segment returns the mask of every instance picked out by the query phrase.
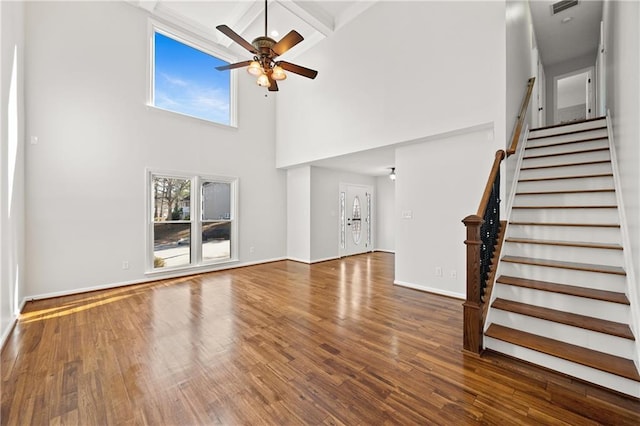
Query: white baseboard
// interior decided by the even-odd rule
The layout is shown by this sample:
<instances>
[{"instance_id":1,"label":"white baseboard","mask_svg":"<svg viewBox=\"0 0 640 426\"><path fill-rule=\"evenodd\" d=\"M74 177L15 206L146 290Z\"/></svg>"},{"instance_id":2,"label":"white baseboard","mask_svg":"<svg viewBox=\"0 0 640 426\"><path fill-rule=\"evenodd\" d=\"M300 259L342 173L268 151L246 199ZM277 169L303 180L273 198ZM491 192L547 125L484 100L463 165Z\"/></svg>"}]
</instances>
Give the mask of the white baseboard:
<instances>
[{"instance_id":1,"label":"white baseboard","mask_svg":"<svg viewBox=\"0 0 640 426\"><path fill-rule=\"evenodd\" d=\"M310 263L312 264L324 262L339 259L339 257L337 256L332 256L334 257L329 257L320 259L312 260Z\"/></svg>"},{"instance_id":2,"label":"white baseboard","mask_svg":"<svg viewBox=\"0 0 640 426\"><path fill-rule=\"evenodd\" d=\"M390 250L377 248L377 249L373 250L376 252L381 252L395 254L395 250Z\"/></svg>"},{"instance_id":3,"label":"white baseboard","mask_svg":"<svg viewBox=\"0 0 640 426\"><path fill-rule=\"evenodd\" d=\"M135 280L113 283L102 285L70 290L27 296L23 302L23 306L26 301L36 300L59 297L115 288L147 283L162 280L182 277L232 269L286 260L288 258L282 257L250 262L244 262L235 264L195 270L181 271L165 274L154 275L146 278Z\"/></svg>"},{"instance_id":4,"label":"white baseboard","mask_svg":"<svg viewBox=\"0 0 640 426\"><path fill-rule=\"evenodd\" d=\"M288 260L300 263L308 264L308 265L312 263L313 262L307 259L303 259L289 256L290 257L286 257L285 260Z\"/></svg>"},{"instance_id":5,"label":"white baseboard","mask_svg":"<svg viewBox=\"0 0 640 426\"><path fill-rule=\"evenodd\" d=\"M18 316L13 316L12 320L6 329L5 329L0 337L0 351L3 349L9 337L13 331L18 320ZM22 312L27 301L26 299L23 299L18 309L18 313Z\"/></svg>"},{"instance_id":6,"label":"white baseboard","mask_svg":"<svg viewBox=\"0 0 640 426\"><path fill-rule=\"evenodd\" d=\"M394 285L396 285L413 289L421 291L440 295L454 298L464 300L466 299L466 295L464 294L449 291L417 284L404 282L398 280L394 280Z\"/></svg>"}]
</instances>

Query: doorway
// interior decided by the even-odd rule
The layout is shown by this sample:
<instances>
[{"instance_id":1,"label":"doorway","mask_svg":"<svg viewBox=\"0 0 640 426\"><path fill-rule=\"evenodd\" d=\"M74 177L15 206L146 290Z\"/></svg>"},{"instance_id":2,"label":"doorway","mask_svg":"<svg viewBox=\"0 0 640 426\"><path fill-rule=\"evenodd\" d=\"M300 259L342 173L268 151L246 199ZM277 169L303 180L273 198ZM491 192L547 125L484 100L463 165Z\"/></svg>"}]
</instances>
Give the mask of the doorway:
<instances>
[{"instance_id":1,"label":"doorway","mask_svg":"<svg viewBox=\"0 0 640 426\"><path fill-rule=\"evenodd\" d=\"M585 69L575 71L571 73L561 75L554 77L554 96L555 100L554 113L554 120L555 124L561 124L593 118L594 116L593 66Z\"/></svg>"},{"instance_id":2,"label":"doorway","mask_svg":"<svg viewBox=\"0 0 640 426\"><path fill-rule=\"evenodd\" d=\"M372 222L373 200L373 187L363 185L343 184L341 182L339 196L339 245L340 243L339 252L341 257L364 253L372 251L373 245L373 229Z\"/></svg>"}]
</instances>

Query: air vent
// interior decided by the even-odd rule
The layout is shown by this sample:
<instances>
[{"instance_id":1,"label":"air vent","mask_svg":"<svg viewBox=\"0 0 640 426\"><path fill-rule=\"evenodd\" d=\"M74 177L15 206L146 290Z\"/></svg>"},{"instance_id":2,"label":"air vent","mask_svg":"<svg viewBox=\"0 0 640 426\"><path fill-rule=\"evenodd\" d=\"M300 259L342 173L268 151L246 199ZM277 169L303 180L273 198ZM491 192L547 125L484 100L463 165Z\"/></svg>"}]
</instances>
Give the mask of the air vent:
<instances>
[{"instance_id":1,"label":"air vent","mask_svg":"<svg viewBox=\"0 0 640 426\"><path fill-rule=\"evenodd\" d=\"M559 13L565 10L575 6L579 4L578 0L563 0L552 4L552 14L554 15Z\"/></svg>"}]
</instances>

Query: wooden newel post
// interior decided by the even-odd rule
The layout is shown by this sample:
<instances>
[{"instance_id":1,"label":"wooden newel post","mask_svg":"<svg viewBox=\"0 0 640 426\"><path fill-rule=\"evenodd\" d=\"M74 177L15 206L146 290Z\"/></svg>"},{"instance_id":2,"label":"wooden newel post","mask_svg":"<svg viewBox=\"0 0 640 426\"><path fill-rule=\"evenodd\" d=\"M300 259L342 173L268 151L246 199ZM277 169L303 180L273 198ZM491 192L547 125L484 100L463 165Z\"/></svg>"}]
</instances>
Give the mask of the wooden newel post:
<instances>
[{"instance_id":1,"label":"wooden newel post","mask_svg":"<svg viewBox=\"0 0 640 426\"><path fill-rule=\"evenodd\" d=\"M480 228L484 220L479 215L470 215L461 221L465 224L467 231L466 239L464 242L467 247L466 296L466 300L463 305L464 315L464 326L463 349L467 352L478 355L482 352L483 343L481 291L480 274L480 265L481 243Z\"/></svg>"}]
</instances>

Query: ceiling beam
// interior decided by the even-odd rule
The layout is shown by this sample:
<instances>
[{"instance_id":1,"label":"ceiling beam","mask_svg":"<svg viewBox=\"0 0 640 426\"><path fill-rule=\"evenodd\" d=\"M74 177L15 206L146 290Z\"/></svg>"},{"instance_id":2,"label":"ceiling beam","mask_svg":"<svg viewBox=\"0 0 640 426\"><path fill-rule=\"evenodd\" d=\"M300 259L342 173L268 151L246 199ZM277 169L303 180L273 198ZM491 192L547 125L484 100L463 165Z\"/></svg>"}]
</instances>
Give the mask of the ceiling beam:
<instances>
[{"instance_id":1,"label":"ceiling beam","mask_svg":"<svg viewBox=\"0 0 640 426\"><path fill-rule=\"evenodd\" d=\"M312 10L312 2L304 3L300 1L290 0L277 0L279 4L315 29L326 37L330 35L334 32L334 20L321 10Z\"/></svg>"}]
</instances>

